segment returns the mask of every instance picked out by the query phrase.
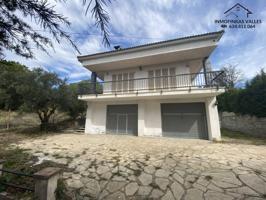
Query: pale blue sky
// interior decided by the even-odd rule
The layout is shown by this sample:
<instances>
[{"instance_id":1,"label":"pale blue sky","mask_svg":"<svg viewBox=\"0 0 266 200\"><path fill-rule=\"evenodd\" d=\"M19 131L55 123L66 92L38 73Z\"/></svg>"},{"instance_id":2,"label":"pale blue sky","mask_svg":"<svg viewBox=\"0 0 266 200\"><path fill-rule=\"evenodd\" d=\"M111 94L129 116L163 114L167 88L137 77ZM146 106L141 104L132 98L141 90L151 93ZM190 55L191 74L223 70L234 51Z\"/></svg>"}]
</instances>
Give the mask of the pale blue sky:
<instances>
[{"instance_id":1,"label":"pale blue sky","mask_svg":"<svg viewBox=\"0 0 266 200\"><path fill-rule=\"evenodd\" d=\"M221 30L220 26L214 23L215 19L224 18L224 12L238 2L254 13L248 19L262 19L262 24L257 25L256 29L239 29L235 30L229 29L225 29L225 33L219 44L218 48L214 51L210 58L214 68L218 69L229 63L235 65L244 72L244 74L247 79L253 76L262 68L266 69L266 0L231 0L227 1L215 0L115 0L107 9L111 19L110 24L110 30L111 50L114 45L119 45L126 47L153 42L191 35ZM76 57L78 54L73 48L64 41L60 44L54 43L55 49L49 49L50 57L40 50L34 49L36 59L24 59L10 52L6 52L6 59L18 61L30 67L42 67L50 71L56 72L62 77L67 77L70 83L90 78L90 71L82 67ZM71 33L72 38L79 48L83 55L109 50L101 43L102 38L98 29L92 25L94 22L90 15L84 16L85 9L82 5L82 0L69 0L65 3L57 3L55 8L57 12L66 16L71 23L71 28L66 28L66 31ZM55 4L54 0L49 0L52 6ZM35 24L29 20L27 20L31 24Z\"/></svg>"}]
</instances>

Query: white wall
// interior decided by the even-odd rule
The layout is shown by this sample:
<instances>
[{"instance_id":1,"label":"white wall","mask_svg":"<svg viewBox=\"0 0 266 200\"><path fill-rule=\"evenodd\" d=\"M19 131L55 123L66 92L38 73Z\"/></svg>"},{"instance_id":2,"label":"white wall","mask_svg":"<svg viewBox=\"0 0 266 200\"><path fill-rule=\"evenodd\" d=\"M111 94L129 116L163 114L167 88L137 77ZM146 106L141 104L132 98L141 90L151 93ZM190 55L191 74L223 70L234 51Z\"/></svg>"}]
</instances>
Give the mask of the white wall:
<instances>
[{"instance_id":1,"label":"white wall","mask_svg":"<svg viewBox=\"0 0 266 200\"><path fill-rule=\"evenodd\" d=\"M144 108L144 132L141 134L144 136L161 136L162 134L161 115L160 101L145 101L144 104L145 105Z\"/></svg>"},{"instance_id":2,"label":"white wall","mask_svg":"<svg viewBox=\"0 0 266 200\"><path fill-rule=\"evenodd\" d=\"M106 104L104 103L100 103L90 102L88 103L87 112L85 126L85 133L96 134L105 134L106 128L105 123L106 125Z\"/></svg>"},{"instance_id":3,"label":"white wall","mask_svg":"<svg viewBox=\"0 0 266 200\"><path fill-rule=\"evenodd\" d=\"M107 105L122 104L138 104L138 132L139 136L162 136L161 112L160 103L177 103L200 102L204 102L206 106L206 110L209 138L211 140L220 140L221 137L220 134L219 118L217 108L215 104L216 100L215 96L210 98L184 99L175 99L167 100L169 99L153 100L148 100L128 101L98 102L88 103L87 115L86 122L85 133L92 134L105 134L106 121Z\"/></svg>"}]
</instances>

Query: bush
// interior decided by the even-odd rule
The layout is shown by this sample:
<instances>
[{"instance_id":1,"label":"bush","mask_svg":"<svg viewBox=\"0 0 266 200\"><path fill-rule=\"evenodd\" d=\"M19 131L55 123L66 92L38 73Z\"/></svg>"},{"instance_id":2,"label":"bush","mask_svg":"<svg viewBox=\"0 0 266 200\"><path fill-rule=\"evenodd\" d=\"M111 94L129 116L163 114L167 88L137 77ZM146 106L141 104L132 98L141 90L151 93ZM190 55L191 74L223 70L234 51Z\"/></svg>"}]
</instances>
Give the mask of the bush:
<instances>
[{"instance_id":1,"label":"bush","mask_svg":"<svg viewBox=\"0 0 266 200\"><path fill-rule=\"evenodd\" d=\"M266 117L266 74L262 69L261 72L258 74L252 79L246 83L246 85L245 89L231 89L227 91L223 94L219 95L217 99L218 101L218 107L219 111L224 111L233 112L241 114L247 114L252 116L261 117Z\"/></svg>"}]
</instances>

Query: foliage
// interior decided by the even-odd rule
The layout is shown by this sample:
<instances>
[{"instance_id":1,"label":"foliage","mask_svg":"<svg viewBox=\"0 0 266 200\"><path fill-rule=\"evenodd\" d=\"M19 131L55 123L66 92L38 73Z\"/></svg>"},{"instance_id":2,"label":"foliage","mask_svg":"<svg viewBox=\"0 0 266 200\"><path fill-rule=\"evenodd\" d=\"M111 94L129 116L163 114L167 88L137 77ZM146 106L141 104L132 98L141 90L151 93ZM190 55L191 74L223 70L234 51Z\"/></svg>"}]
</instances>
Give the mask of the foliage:
<instances>
[{"instance_id":1,"label":"foliage","mask_svg":"<svg viewBox=\"0 0 266 200\"><path fill-rule=\"evenodd\" d=\"M82 80L84 81L80 81L78 84L78 93L81 94L91 94L93 93L92 86L92 82L89 80ZM98 82L96 82L96 93L100 94L101 92L102 94L103 87L102 89L102 85Z\"/></svg>"},{"instance_id":2,"label":"foliage","mask_svg":"<svg viewBox=\"0 0 266 200\"><path fill-rule=\"evenodd\" d=\"M78 95L81 90L89 94L91 87L90 81L84 81L67 85L64 80L61 80L56 74L47 72L41 69L28 70L26 67L15 62L8 61L0 61L0 108L8 111L15 110L21 110L27 112L33 112L37 113L41 122L41 129L47 131L48 126L53 126L50 122L52 117L57 109L66 112L73 120L85 118L86 108L86 102L78 100ZM11 117L7 117L7 127L8 129ZM101 86L97 83L97 89L100 90Z\"/></svg>"},{"instance_id":3,"label":"foliage","mask_svg":"<svg viewBox=\"0 0 266 200\"><path fill-rule=\"evenodd\" d=\"M221 111L235 112L236 114L238 111L238 107L239 93L240 93L242 89L237 89L233 88L226 91L226 92L222 94L217 97L218 105L218 110Z\"/></svg>"},{"instance_id":4,"label":"foliage","mask_svg":"<svg viewBox=\"0 0 266 200\"><path fill-rule=\"evenodd\" d=\"M63 106L63 110L67 112L72 119L83 118L85 117L86 107L86 103L83 101L78 100L79 88L80 87L82 83L75 83L67 86L67 95L66 99L62 105Z\"/></svg>"},{"instance_id":5,"label":"foliage","mask_svg":"<svg viewBox=\"0 0 266 200\"><path fill-rule=\"evenodd\" d=\"M247 114L253 116L262 117L266 117L266 74L262 69L261 72L254 77L254 78L249 81L247 81L245 89L230 89L223 94L218 96L218 107L219 111L224 111L233 112L241 114Z\"/></svg>"},{"instance_id":6,"label":"foliage","mask_svg":"<svg viewBox=\"0 0 266 200\"><path fill-rule=\"evenodd\" d=\"M12 51L21 56L28 58L33 58L32 46L47 52L47 46L53 47L52 40L44 34L40 34L40 31L48 33L59 43L64 39L67 40L78 52L78 49L71 39L70 34L63 30L64 26L70 27L70 22L62 15L56 12L54 7L49 4L47 0L0 0L0 56L4 56L4 49ZM87 0L82 0L83 5L87 5L87 7L86 14L92 6L91 12L96 21L96 26L100 28L103 34L103 41L106 45L110 45L108 37L108 28L109 18L102 6L106 6L111 0L90 0L88 4L87 4ZM29 17L42 30L36 30L29 24L24 21ZM63 2L66 0L57 0Z\"/></svg>"},{"instance_id":7,"label":"foliage","mask_svg":"<svg viewBox=\"0 0 266 200\"><path fill-rule=\"evenodd\" d=\"M5 149L0 147L0 157L6 161L4 164L4 168L13 170L28 174L32 174L31 168L30 165L31 165L34 158L23 150L18 148L12 149ZM3 173L3 176L0 177L0 181L19 185L23 185L25 187L33 187L32 179L31 178L18 176L8 173ZM8 190L10 193L14 193L17 197L17 199L22 199L22 197L28 196L28 194L21 190L17 190L13 188L8 188L4 186L0 187L0 192Z\"/></svg>"},{"instance_id":8,"label":"foliage","mask_svg":"<svg viewBox=\"0 0 266 200\"><path fill-rule=\"evenodd\" d=\"M64 181L65 180L59 179L57 183L57 188L55 192L56 196L56 199L59 200L67 200L71 199L67 194L67 187Z\"/></svg>"},{"instance_id":9,"label":"foliage","mask_svg":"<svg viewBox=\"0 0 266 200\"><path fill-rule=\"evenodd\" d=\"M32 72L28 73L24 80L24 84L19 87L19 91L23 98L23 103L22 108L24 111L35 112L37 113L41 122L41 129L47 131L48 126L50 117L54 114L56 110L61 108L61 103L66 100L66 86L65 81L61 80L56 74L47 72L41 69L34 69Z\"/></svg>"},{"instance_id":10,"label":"foliage","mask_svg":"<svg viewBox=\"0 0 266 200\"><path fill-rule=\"evenodd\" d=\"M266 117L266 74L262 69L261 72L255 76L252 80L246 83L246 89L242 91L239 95L239 97L238 112L242 114L248 114L253 116L262 117Z\"/></svg>"},{"instance_id":11,"label":"foliage","mask_svg":"<svg viewBox=\"0 0 266 200\"><path fill-rule=\"evenodd\" d=\"M74 83L67 85L67 97L65 101L62 105L63 106L63 110L67 112L72 119L85 118L86 110L86 102L79 100L78 99L78 95L81 94L90 94L92 91L91 87L92 89L91 81L89 80L84 80L77 83ZM100 93L102 91L102 87L97 81L96 86L96 91Z\"/></svg>"},{"instance_id":12,"label":"foliage","mask_svg":"<svg viewBox=\"0 0 266 200\"><path fill-rule=\"evenodd\" d=\"M1 60L0 63L0 109L9 110L15 110L19 108L19 107L22 103L22 96L18 93L17 89L22 83L21 81L23 76L27 73L28 73L28 71L26 67L16 62Z\"/></svg>"}]
</instances>

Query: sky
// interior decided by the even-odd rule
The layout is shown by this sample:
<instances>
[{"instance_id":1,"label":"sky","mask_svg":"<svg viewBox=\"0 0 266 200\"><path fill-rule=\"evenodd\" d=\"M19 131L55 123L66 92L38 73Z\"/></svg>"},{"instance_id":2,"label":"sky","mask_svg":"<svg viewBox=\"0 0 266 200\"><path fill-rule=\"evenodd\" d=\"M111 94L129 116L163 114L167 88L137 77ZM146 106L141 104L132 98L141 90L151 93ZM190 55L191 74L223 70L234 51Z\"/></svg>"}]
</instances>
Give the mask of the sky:
<instances>
[{"instance_id":1,"label":"sky","mask_svg":"<svg viewBox=\"0 0 266 200\"><path fill-rule=\"evenodd\" d=\"M53 0L49 0L50 6L55 5L54 9L59 13L64 15L71 23L71 27L64 27L64 30L70 33L72 39L78 47L82 55L91 54L104 51L112 50L114 45L119 45L123 48L181 37L222 30L220 24L213 23L216 20L225 18L224 12L236 4L239 3L244 6L252 12L248 19L260 19L262 23L251 29L235 29L225 28L225 33L221 39L218 46L211 55L210 58L213 68L217 70L224 66L229 64L236 65L238 69L242 71L245 79L250 79L262 69L266 69L266 0L230 0L226 1L216 0L114 0L106 8L110 18L110 25L109 23L111 47L107 48L102 42L101 32L94 24L95 22L90 13L85 15L86 8L82 5L82 0L70 0L59 2ZM54 49L48 49L50 56L40 50L34 49L35 59L26 59L8 51L5 52L5 60L14 60L26 65L30 68L41 67L51 72L55 72L62 78L67 78L68 82L77 82L81 80L89 79L91 72L83 67L77 60L79 53L74 50L72 46L65 41L61 41L60 45L54 41ZM25 21L37 29L41 29L30 19L26 18ZM48 34L45 31L40 33Z\"/></svg>"}]
</instances>

